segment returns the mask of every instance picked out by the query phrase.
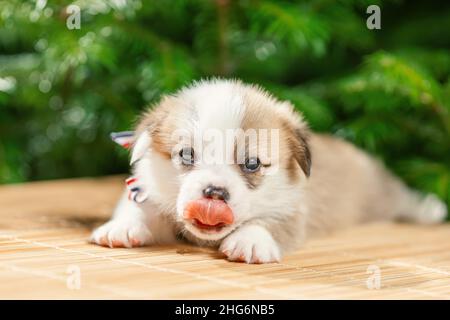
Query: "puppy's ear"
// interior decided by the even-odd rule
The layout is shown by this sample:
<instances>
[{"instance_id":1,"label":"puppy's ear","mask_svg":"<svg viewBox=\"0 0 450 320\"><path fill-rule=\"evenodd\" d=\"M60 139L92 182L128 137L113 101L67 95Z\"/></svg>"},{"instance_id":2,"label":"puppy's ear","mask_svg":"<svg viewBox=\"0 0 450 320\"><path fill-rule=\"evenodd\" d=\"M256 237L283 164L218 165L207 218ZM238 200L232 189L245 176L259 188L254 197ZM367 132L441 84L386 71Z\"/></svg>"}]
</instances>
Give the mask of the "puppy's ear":
<instances>
[{"instance_id":1,"label":"puppy's ear","mask_svg":"<svg viewBox=\"0 0 450 320\"><path fill-rule=\"evenodd\" d=\"M149 133L145 130L143 132L139 134L132 146L132 150L131 154L130 165L132 165L137 161L142 158L147 150L149 149L151 140L150 137Z\"/></svg>"},{"instance_id":2,"label":"puppy's ear","mask_svg":"<svg viewBox=\"0 0 450 320\"><path fill-rule=\"evenodd\" d=\"M294 128L294 134L297 141L294 144L293 148L294 156L296 160L307 177L309 177L311 172L311 155L307 139L308 139L308 133L303 130L304 129L298 128Z\"/></svg>"},{"instance_id":3,"label":"puppy's ear","mask_svg":"<svg viewBox=\"0 0 450 320\"><path fill-rule=\"evenodd\" d=\"M306 176L309 177L311 172L311 164L312 162L310 149L308 144L309 130L301 115L295 111L293 105L288 102L283 102L281 105L280 112L285 120L285 127L288 133L288 142L293 156Z\"/></svg>"},{"instance_id":4,"label":"puppy's ear","mask_svg":"<svg viewBox=\"0 0 450 320\"><path fill-rule=\"evenodd\" d=\"M130 164L134 163L138 160L143 157L146 152L151 148L157 150L159 134L163 125L164 121L168 116L171 98L169 97L163 97L161 102L151 108L142 114L138 120L135 131L134 142L132 145L132 151Z\"/></svg>"}]
</instances>

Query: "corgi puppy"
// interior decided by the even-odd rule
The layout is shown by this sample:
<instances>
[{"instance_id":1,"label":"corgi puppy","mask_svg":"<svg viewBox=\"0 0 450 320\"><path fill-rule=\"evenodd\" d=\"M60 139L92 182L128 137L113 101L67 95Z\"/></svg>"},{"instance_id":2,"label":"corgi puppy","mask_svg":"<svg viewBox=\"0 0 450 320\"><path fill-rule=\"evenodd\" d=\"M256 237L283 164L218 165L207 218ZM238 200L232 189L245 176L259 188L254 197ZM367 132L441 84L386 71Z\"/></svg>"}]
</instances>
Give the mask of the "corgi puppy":
<instances>
[{"instance_id":1,"label":"corgi puppy","mask_svg":"<svg viewBox=\"0 0 450 320\"><path fill-rule=\"evenodd\" d=\"M197 245L217 247L229 260L250 263L267 263L279 261L286 252L299 248L306 238L321 233L370 221L402 219L427 224L441 222L447 215L446 205L433 195L423 195L410 189L372 157L343 140L330 136L311 132L302 117L288 101L280 101L261 88L238 81L213 79L194 83L174 94L163 97L159 103L143 114L132 136L131 157L133 176L128 182L131 186L121 197L111 220L94 231L90 239L92 243L110 247L132 247L188 241Z\"/></svg>"}]
</instances>

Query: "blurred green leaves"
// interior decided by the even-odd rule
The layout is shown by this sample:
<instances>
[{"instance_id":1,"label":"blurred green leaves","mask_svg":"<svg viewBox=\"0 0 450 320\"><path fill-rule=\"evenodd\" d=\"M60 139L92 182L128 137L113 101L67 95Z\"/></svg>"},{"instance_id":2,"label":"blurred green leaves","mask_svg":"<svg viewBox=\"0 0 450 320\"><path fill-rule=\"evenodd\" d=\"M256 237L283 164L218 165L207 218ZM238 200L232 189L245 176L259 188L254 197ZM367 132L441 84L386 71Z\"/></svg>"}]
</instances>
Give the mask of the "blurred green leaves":
<instances>
[{"instance_id":1,"label":"blurred green leaves","mask_svg":"<svg viewBox=\"0 0 450 320\"><path fill-rule=\"evenodd\" d=\"M0 0L0 183L7 183L41 179L110 174L127 171L127 154L109 141L109 132L130 129L140 111L158 101L159 97L202 77L219 76L238 78L264 86L280 98L290 100L304 115L314 130L331 133L354 142L381 159L412 186L437 194L450 203L450 161L450 4L428 1L308 0L304 1L250 0L161 0L157 1L125 0L34 1ZM366 7L371 4L381 5L382 30L366 29ZM72 3L81 8L81 30L70 30L66 27L67 7Z\"/></svg>"},{"instance_id":2,"label":"blurred green leaves","mask_svg":"<svg viewBox=\"0 0 450 320\"><path fill-rule=\"evenodd\" d=\"M326 22L326 20L315 14L309 6L311 3L307 5L296 3L287 3L271 1L261 1L258 5L254 7L253 13L254 17L251 21L254 32L283 43L292 50L297 51L311 50L315 56L323 56L325 53L330 34L329 30L329 26Z\"/></svg>"}]
</instances>

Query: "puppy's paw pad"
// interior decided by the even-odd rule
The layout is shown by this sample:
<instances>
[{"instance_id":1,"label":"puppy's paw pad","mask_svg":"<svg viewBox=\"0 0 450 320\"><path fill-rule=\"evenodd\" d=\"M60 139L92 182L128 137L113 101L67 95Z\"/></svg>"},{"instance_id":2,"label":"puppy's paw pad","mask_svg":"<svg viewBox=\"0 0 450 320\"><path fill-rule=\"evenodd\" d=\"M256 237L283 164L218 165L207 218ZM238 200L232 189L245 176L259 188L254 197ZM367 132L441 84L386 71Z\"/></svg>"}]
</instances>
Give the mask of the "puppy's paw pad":
<instances>
[{"instance_id":1,"label":"puppy's paw pad","mask_svg":"<svg viewBox=\"0 0 450 320\"><path fill-rule=\"evenodd\" d=\"M146 225L142 221L136 220L112 220L101 226L93 232L90 238L90 242L103 246L114 248L122 248L127 247L127 248L143 246L151 243L153 239L151 234Z\"/></svg>"},{"instance_id":2,"label":"puppy's paw pad","mask_svg":"<svg viewBox=\"0 0 450 320\"><path fill-rule=\"evenodd\" d=\"M244 230L239 230L226 238L222 243L220 250L222 252L226 255L228 260L257 264L279 262L281 258L281 253L279 247L270 234L265 230L260 227L248 227Z\"/></svg>"}]
</instances>

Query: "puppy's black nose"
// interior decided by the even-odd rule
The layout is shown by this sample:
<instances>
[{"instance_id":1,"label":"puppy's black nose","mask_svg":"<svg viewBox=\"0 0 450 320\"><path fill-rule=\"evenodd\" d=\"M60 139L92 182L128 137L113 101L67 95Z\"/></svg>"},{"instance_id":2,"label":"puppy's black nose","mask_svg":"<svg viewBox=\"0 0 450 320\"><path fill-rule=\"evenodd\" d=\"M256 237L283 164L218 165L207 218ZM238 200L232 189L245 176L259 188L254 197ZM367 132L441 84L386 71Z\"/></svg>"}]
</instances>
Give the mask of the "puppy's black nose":
<instances>
[{"instance_id":1,"label":"puppy's black nose","mask_svg":"<svg viewBox=\"0 0 450 320\"><path fill-rule=\"evenodd\" d=\"M217 199L219 200L228 201L230 197L229 192L224 188L210 185L204 189L203 192L204 197L209 198Z\"/></svg>"}]
</instances>

